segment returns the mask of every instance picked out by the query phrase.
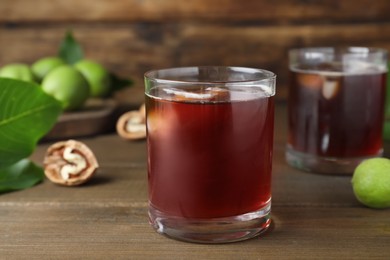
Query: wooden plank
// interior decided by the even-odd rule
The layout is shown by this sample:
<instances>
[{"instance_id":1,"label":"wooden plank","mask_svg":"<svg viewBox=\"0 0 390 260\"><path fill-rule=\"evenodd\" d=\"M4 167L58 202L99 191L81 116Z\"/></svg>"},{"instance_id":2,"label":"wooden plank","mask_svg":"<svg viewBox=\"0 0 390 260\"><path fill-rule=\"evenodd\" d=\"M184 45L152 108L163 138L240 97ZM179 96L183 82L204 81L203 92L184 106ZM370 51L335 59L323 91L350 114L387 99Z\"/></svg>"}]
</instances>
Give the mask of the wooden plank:
<instances>
[{"instance_id":1,"label":"wooden plank","mask_svg":"<svg viewBox=\"0 0 390 260\"><path fill-rule=\"evenodd\" d=\"M2 0L0 6L0 22L38 22L55 21L59 22L66 21L87 21L102 22L107 21L111 22L122 21L154 21L161 22L191 20L207 21L265 22L282 23L306 21L311 22L346 21L373 21L384 20L389 21L390 3L386 0L360 0L350 1L328 0L313 1L293 0L268 1L248 0L244 2L232 0L220 0L210 1L204 0L186 1L166 0L162 1L146 0L114 0L110 1L100 0L87 0L83 1L71 0L66 1L26 0Z\"/></svg>"},{"instance_id":2,"label":"wooden plank","mask_svg":"<svg viewBox=\"0 0 390 260\"><path fill-rule=\"evenodd\" d=\"M34 259L144 259L280 259L288 257L300 259L305 258L311 259L316 258L358 259L387 258L389 253L390 234L388 212L357 208L273 207L273 225L270 231L261 237L239 243L220 245L205 245L185 243L166 238L154 232L147 222L146 208L129 204L118 206L114 204L104 207L93 205L66 204L48 205L31 204L27 206L22 204L9 206L1 205L0 223L2 228L0 235L0 252L3 259L23 258Z\"/></svg>"},{"instance_id":3,"label":"wooden plank","mask_svg":"<svg viewBox=\"0 0 390 260\"><path fill-rule=\"evenodd\" d=\"M125 141L115 134L91 138L83 138L79 139L89 146L95 154L101 167L96 176L88 185L76 188L72 188L57 186L46 180L43 184L25 191L7 194L0 196L0 205L5 202L9 203L13 201L23 203L34 202L42 200L54 189L57 197L56 202L66 203L97 204L102 206L109 202L121 203L136 202L147 204L146 183L147 173L146 169L147 155L145 141ZM286 164L284 156L287 133L285 125L286 111L286 105L278 103L276 110L276 120L275 125L276 133L274 149L274 158L273 181L273 206L304 207L360 207L353 194L349 176L330 176L306 173L293 169ZM41 144L31 158L41 165L45 152L51 142ZM337 189L337 194L333 191Z\"/></svg>"},{"instance_id":4,"label":"wooden plank","mask_svg":"<svg viewBox=\"0 0 390 260\"><path fill-rule=\"evenodd\" d=\"M275 156L273 178L273 200L272 213L273 223L269 231L260 237L243 242L225 245L205 245L185 243L166 238L156 233L148 224L147 211L146 141L127 142L114 135L106 135L93 138L78 139L84 142L94 151L101 165L98 175L89 184L79 187L61 187L46 181L42 184L23 191L4 194L0 195L0 254L2 258L21 259L146 259L247 259L319 258L354 259L385 258L390 254L390 220L387 210L377 210L366 208L358 204L353 196L348 176L332 176L304 173L287 166L284 160L284 148L286 137L285 121L286 107L284 103L277 103L275 129ZM41 164L45 152L50 143L42 143L31 158Z\"/></svg>"},{"instance_id":5,"label":"wooden plank","mask_svg":"<svg viewBox=\"0 0 390 260\"><path fill-rule=\"evenodd\" d=\"M281 26L277 25L261 26L241 26L229 24L200 24L191 22L178 24L171 23L165 24L139 24L135 25L119 24L102 24L90 26L84 24L34 25L11 28L0 28L0 45L1 55L0 66L14 62L24 62L31 63L41 57L55 54L65 31L69 28L73 28L75 36L81 43L85 49L86 57L99 61L112 71L122 76L131 77L136 81L137 90L122 96L123 100L134 94L141 103L143 99L143 75L145 71L158 68L180 66L207 65L227 65L257 67L270 70L277 74L278 97L285 98L287 90L288 74L287 53L290 48L308 46L331 46L348 45L371 46L381 47L390 50L390 23L378 24L316 25L303 25Z\"/></svg>"}]
</instances>

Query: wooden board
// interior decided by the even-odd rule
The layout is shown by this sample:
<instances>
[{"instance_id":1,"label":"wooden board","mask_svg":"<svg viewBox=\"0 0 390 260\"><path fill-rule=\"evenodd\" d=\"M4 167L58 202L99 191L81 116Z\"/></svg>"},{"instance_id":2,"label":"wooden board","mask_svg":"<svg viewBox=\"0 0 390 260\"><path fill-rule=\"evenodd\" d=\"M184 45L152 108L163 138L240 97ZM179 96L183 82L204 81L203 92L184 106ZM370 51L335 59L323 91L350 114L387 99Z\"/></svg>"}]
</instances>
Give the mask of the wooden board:
<instances>
[{"instance_id":1,"label":"wooden board","mask_svg":"<svg viewBox=\"0 0 390 260\"><path fill-rule=\"evenodd\" d=\"M69 21L81 21L116 22L120 21L141 22L147 21L162 22L197 20L202 22L206 21L241 22L280 22L284 23L300 21L305 21L328 23L330 19L337 21L367 21L388 20L390 9L389 2L385 0L349 0L345 1L333 0L286 0L270 1L248 0L244 2L233 0L196 0L188 1L166 0L161 1L151 0L116 0L112 1L100 0L62 0L58 1L37 0L33 1L27 0L1 0L0 21L23 22L35 22L54 21L58 22Z\"/></svg>"},{"instance_id":2,"label":"wooden board","mask_svg":"<svg viewBox=\"0 0 390 260\"><path fill-rule=\"evenodd\" d=\"M58 119L57 123L52 129L44 138L44 140L51 140L75 138L89 136L106 133L113 130L116 122L115 114L117 107L117 105L115 101L111 99L104 100L96 99L89 99L82 109L72 112L64 112Z\"/></svg>"},{"instance_id":3,"label":"wooden board","mask_svg":"<svg viewBox=\"0 0 390 260\"><path fill-rule=\"evenodd\" d=\"M83 45L86 57L100 62L110 70L121 76L133 78L136 84L138 101L143 98L143 75L147 70L168 67L200 65L220 65L256 67L271 70L277 74L277 98L285 99L287 95L288 74L287 53L290 48L310 46L344 46L348 45L378 47L390 50L390 0L358 0L354 1L324 0L315 1L299 0L264 1L250 0L243 2L230 0L160 1L149 0L93 1L60 0L48 2L47 0L1 0L0 5L0 66L13 62L22 62L31 63L41 57L56 54L60 42L67 29L72 29L76 37ZM126 91L121 97L125 100L134 96Z\"/></svg>"},{"instance_id":4,"label":"wooden board","mask_svg":"<svg viewBox=\"0 0 390 260\"><path fill-rule=\"evenodd\" d=\"M388 259L390 252L390 210L377 210L367 208L359 204L353 194L350 176L332 176L313 174L299 171L288 166L284 158L286 136L286 105L276 104L274 160L272 187L272 213L273 223L271 229L261 237L238 243L219 245L206 245L187 243L169 239L156 233L148 223L147 211L148 201L146 141L128 142L113 134L79 139L90 147L98 159L100 166L96 175L86 185L79 187L64 187L55 185L47 180L43 183L30 189L0 195L0 256L5 259L183 259L208 259L212 260L255 259ZM42 163L44 154L50 143L40 144L32 157L35 162ZM389 151L389 142L384 150Z\"/></svg>"},{"instance_id":5,"label":"wooden board","mask_svg":"<svg viewBox=\"0 0 390 260\"><path fill-rule=\"evenodd\" d=\"M114 24L102 24L91 26L87 26L83 24L72 24L75 36L85 48L86 57L101 62L110 70L123 77L131 77L135 82L134 90L138 100L143 100L143 75L147 70L160 68L178 66L209 65L227 65L255 67L271 70L277 74L277 97L282 99L286 98L288 79L288 62L287 54L289 49L304 46L337 46L341 45L374 46L390 49L390 24L370 24L358 25L354 24L338 25L295 25L285 26L271 25L263 26L249 25L244 27L227 24L212 25L208 24L186 23L184 24L150 24L136 25ZM68 29L68 25L59 24L54 26L43 26L37 25L8 29L0 28L0 52L2 56L0 66L13 62L22 62L31 63L41 57L55 54L64 32ZM126 91L123 99L135 98Z\"/></svg>"}]
</instances>

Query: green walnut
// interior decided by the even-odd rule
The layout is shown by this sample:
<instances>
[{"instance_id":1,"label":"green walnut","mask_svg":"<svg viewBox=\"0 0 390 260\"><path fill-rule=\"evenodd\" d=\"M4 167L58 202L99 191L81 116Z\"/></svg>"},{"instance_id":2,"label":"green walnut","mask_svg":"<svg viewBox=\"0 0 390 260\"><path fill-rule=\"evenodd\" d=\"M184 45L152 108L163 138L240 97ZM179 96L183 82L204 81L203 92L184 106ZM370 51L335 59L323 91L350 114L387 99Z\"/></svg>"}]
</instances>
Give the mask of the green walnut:
<instances>
[{"instance_id":1,"label":"green walnut","mask_svg":"<svg viewBox=\"0 0 390 260\"><path fill-rule=\"evenodd\" d=\"M109 72L100 64L96 62L89 60L84 59L78 62L73 66L82 73L89 83L91 90L91 94L90 92L91 97L106 97L110 93L111 87L111 78Z\"/></svg>"},{"instance_id":2,"label":"green walnut","mask_svg":"<svg viewBox=\"0 0 390 260\"><path fill-rule=\"evenodd\" d=\"M43 79L49 72L58 67L66 64L61 58L57 57L46 57L41 59L40 59L33 63L31 67L32 71L39 82L41 82Z\"/></svg>"},{"instance_id":3,"label":"green walnut","mask_svg":"<svg viewBox=\"0 0 390 260\"><path fill-rule=\"evenodd\" d=\"M353 190L356 197L361 203L369 207L374 208L386 208L390 207L390 160L386 158L371 158L373 159L368 159L359 164L355 170L353 175L352 182Z\"/></svg>"},{"instance_id":4,"label":"green walnut","mask_svg":"<svg viewBox=\"0 0 390 260\"><path fill-rule=\"evenodd\" d=\"M64 110L67 111L80 109L88 98L90 94L90 88L88 83L84 76L77 70L73 67L69 65L63 65L54 69L45 76L42 82L42 89L47 93L51 95L61 102Z\"/></svg>"},{"instance_id":5,"label":"green walnut","mask_svg":"<svg viewBox=\"0 0 390 260\"><path fill-rule=\"evenodd\" d=\"M29 82L35 82L35 78L32 71L28 65L20 63L12 63L14 64L10 64L6 65L0 69L0 77L16 79Z\"/></svg>"}]
</instances>

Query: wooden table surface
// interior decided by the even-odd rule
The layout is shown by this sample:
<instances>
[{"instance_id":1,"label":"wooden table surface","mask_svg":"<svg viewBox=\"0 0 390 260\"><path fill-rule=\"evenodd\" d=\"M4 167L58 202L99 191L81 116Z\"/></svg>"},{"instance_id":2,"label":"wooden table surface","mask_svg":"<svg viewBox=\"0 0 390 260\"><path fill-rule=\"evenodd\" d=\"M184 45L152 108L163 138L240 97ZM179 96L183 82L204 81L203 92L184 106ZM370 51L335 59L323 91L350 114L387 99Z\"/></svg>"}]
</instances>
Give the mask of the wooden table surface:
<instances>
[{"instance_id":1,"label":"wooden table surface","mask_svg":"<svg viewBox=\"0 0 390 260\"><path fill-rule=\"evenodd\" d=\"M284 160L284 154L286 135L286 106L278 103L276 111L273 181L272 227L263 236L242 242L218 245L191 244L170 239L156 233L148 224L147 211L146 141L126 142L114 134L77 139L86 143L95 153L101 166L96 176L87 185L79 187L63 187L57 186L48 181L26 190L0 195L0 259L227 259L309 259L318 258L355 259L390 259L390 210L375 210L361 206L354 197L350 182L351 176L328 176L302 172L289 167ZM31 158L41 164L45 150L50 143L42 143Z\"/></svg>"}]
</instances>

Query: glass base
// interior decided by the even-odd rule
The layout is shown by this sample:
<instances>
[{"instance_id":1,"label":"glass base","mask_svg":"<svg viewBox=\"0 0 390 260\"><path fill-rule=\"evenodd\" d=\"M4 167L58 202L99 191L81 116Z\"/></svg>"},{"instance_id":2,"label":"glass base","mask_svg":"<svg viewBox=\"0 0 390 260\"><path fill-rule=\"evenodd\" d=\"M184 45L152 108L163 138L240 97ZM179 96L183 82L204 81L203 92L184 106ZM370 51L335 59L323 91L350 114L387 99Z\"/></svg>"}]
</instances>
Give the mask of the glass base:
<instances>
[{"instance_id":1,"label":"glass base","mask_svg":"<svg viewBox=\"0 0 390 260\"><path fill-rule=\"evenodd\" d=\"M241 241L255 237L267 230L271 222L270 213L271 205L270 201L266 206L256 211L240 215L230 217L206 219L189 219L181 217L167 215L153 207L150 203L149 208L149 221L153 228L159 233L175 239L189 242L214 244L219 243L225 243Z\"/></svg>"},{"instance_id":2,"label":"glass base","mask_svg":"<svg viewBox=\"0 0 390 260\"><path fill-rule=\"evenodd\" d=\"M364 160L380 156L384 153L382 149L377 155L368 156L364 157L342 158L326 157L322 157L310 154L303 153L295 151L289 144L286 150L286 159L289 165L301 170L325 174L344 175L352 175L354 171L358 164Z\"/></svg>"}]
</instances>

